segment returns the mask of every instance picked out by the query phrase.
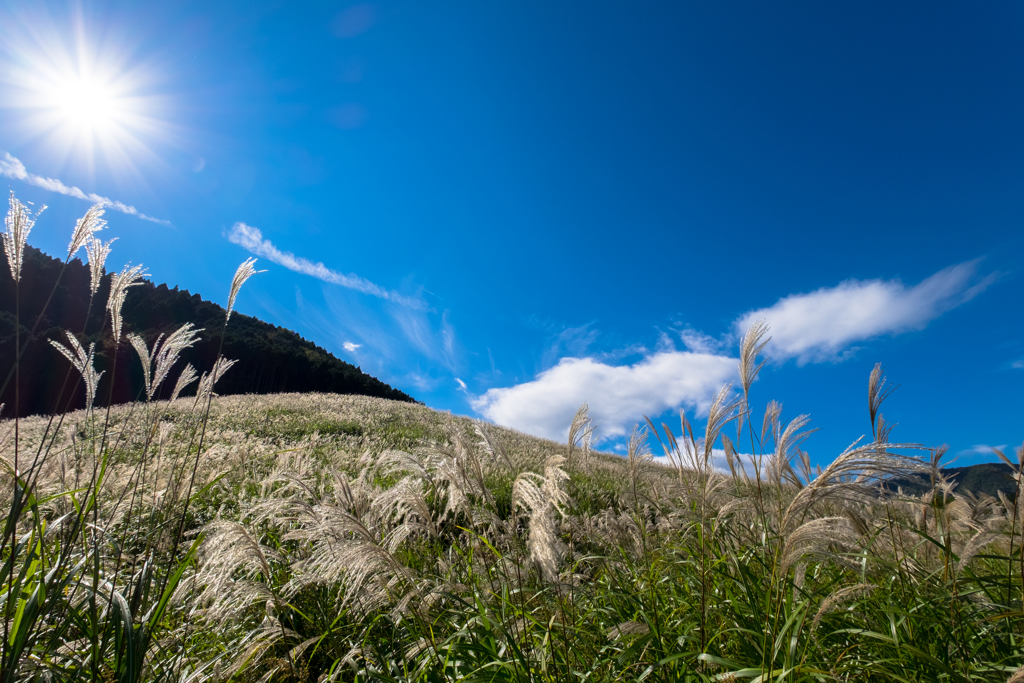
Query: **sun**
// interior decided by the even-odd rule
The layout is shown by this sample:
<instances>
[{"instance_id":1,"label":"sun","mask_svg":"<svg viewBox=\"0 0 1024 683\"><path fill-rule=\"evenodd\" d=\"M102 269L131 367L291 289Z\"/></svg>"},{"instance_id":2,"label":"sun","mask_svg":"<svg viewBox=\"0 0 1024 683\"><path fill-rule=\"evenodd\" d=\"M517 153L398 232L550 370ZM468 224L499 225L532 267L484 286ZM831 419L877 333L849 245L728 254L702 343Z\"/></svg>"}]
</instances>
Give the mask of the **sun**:
<instances>
[{"instance_id":1,"label":"sun","mask_svg":"<svg viewBox=\"0 0 1024 683\"><path fill-rule=\"evenodd\" d=\"M113 133L121 126L128 124L132 114L130 102L111 81L88 73L78 73L62 74L45 88L42 105L62 125L72 129L79 134L103 137Z\"/></svg>"},{"instance_id":2,"label":"sun","mask_svg":"<svg viewBox=\"0 0 1024 683\"><path fill-rule=\"evenodd\" d=\"M41 24L32 31L14 32L0 51L0 108L12 110L9 133L43 143L55 161L81 163L93 168L98 162L118 173L137 173L141 165L159 161L153 145L161 147L178 140L168 117L176 109L166 88L168 73L129 36L122 36L114 29L89 31L84 23L69 30L61 30ZM93 33L101 38L89 40Z\"/></svg>"}]
</instances>

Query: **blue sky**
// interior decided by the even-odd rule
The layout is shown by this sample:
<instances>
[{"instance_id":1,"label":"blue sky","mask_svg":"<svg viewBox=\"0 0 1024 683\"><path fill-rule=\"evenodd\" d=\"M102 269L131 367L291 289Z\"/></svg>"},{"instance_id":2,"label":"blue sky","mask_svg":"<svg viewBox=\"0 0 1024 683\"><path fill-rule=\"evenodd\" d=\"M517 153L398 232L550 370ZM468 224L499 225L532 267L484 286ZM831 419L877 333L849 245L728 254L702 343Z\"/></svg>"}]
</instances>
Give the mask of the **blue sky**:
<instances>
[{"instance_id":1,"label":"blue sky","mask_svg":"<svg viewBox=\"0 0 1024 683\"><path fill-rule=\"evenodd\" d=\"M29 241L52 254L63 254L73 222L97 196L122 204L108 209L106 238L119 237L109 263L144 262L153 278L223 302L233 268L251 254L268 270L245 285L237 309L297 332L435 408L482 417L536 434L560 437L579 402L588 401L609 448L645 413L668 420L679 406L697 418L718 386L735 379L738 334L749 321L764 316L772 327L771 360L752 392L757 415L770 398L784 402L784 418L808 412L819 431L805 444L813 459L827 462L867 429L867 374L880 361L899 388L883 409L897 440L949 445L961 464L993 459L982 446L1019 445L1024 435L1024 330L1021 271L1024 248L1024 10L1018 3L695 3L519 2L233 3L7 3L0 16L0 174L21 199L49 205Z\"/></svg>"}]
</instances>

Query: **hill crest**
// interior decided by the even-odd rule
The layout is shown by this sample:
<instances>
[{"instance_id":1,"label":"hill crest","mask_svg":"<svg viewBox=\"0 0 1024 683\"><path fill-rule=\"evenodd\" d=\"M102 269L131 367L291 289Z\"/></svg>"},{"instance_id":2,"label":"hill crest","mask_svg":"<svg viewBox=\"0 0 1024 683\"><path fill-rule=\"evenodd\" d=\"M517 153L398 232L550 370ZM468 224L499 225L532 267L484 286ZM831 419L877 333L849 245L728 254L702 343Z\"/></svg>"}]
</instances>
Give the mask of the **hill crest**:
<instances>
[{"instance_id":1,"label":"hill crest","mask_svg":"<svg viewBox=\"0 0 1024 683\"><path fill-rule=\"evenodd\" d=\"M62 388L70 364L45 341L49 339L64 340L64 329L76 333L86 346L96 343L96 370L105 372L97 397L97 404L120 403L136 400L143 385L142 369L135 351L123 340L116 352L104 310L112 274L106 273L90 307L88 266L73 258L61 275L63 262L27 245L20 287L20 321L22 345L26 345L20 366L20 415L45 414L81 408L85 403L80 389L69 396L77 376L73 376L69 387ZM217 383L216 391L221 395L290 392L318 392L365 395L414 403L413 397L369 375L293 331L233 311L224 339L223 356L240 361ZM158 335L170 333L189 321L203 330L195 347L185 350L155 399L168 397L178 373L190 362L201 373L213 366L223 327L225 308L188 291L146 281L129 289L123 309L124 335L134 332L151 345ZM15 361L15 283L10 277L0 277L0 368L5 376ZM13 417L14 392L13 379L0 397L5 417ZM6 255L0 255L0 271L8 273Z\"/></svg>"}]
</instances>

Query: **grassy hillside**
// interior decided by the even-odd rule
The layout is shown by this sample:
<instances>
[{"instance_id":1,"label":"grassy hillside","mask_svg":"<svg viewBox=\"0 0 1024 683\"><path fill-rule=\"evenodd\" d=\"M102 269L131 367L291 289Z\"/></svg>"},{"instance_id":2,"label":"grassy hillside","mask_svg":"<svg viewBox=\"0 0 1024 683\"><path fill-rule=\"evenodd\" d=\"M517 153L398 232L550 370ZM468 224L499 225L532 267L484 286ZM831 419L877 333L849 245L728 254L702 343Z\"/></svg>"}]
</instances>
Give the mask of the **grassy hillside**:
<instances>
[{"instance_id":1,"label":"grassy hillside","mask_svg":"<svg viewBox=\"0 0 1024 683\"><path fill-rule=\"evenodd\" d=\"M31 490L33 502L18 522L18 533L13 590L29 607L37 586L49 591L22 649L4 645L5 665L29 677L211 681L633 681L815 680L1002 681L1024 663L1019 511L992 499L951 498L932 492L914 499L886 496L879 482L932 467L901 455L898 447L878 442L844 454L820 474L801 466L799 420L788 425L770 414L764 438L775 446L762 460L761 476L728 475L708 469L703 445L721 440L715 429L736 407L719 404L706 440L665 441L679 467L656 466L637 431L626 458L595 453L587 447L589 422L581 410L563 445L434 411L420 405L360 396L285 394L215 398L207 408L192 398L118 406L112 410L19 421L20 485L14 487L13 421L0 422L8 508L18 508L10 492ZM24 611L7 611L8 633L27 622Z\"/></svg>"}]
</instances>

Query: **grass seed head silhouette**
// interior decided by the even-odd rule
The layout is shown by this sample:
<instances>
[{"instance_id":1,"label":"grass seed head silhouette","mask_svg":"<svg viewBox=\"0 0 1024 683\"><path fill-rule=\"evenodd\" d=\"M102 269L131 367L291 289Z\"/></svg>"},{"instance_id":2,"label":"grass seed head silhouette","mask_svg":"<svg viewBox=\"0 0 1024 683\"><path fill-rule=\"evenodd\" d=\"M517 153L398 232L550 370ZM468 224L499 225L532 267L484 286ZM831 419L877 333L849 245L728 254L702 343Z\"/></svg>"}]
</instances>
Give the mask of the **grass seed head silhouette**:
<instances>
[{"instance_id":1,"label":"grass seed head silhouette","mask_svg":"<svg viewBox=\"0 0 1024 683\"><path fill-rule=\"evenodd\" d=\"M20 283L24 255L24 251L27 239L38 217L46 207L41 207L34 216L29 211L27 207L16 198L12 189L9 198L9 210L5 218L5 226L6 230L3 236L3 244L13 279Z\"/></svg>"}]
</instances>

